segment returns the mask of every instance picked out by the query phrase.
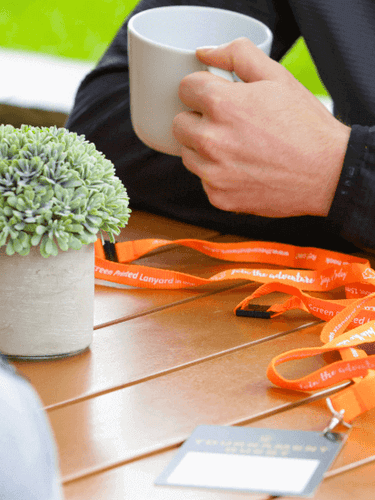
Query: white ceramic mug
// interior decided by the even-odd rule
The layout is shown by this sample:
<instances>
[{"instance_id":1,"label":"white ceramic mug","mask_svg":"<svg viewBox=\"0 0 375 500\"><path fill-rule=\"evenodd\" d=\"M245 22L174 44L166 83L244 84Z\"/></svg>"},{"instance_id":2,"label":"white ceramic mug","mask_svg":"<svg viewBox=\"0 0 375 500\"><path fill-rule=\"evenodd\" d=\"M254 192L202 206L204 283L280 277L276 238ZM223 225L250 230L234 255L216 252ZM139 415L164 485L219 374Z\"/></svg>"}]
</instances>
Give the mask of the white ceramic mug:
<instances>
[{"instance_id":1,"label":"white ceramic mug","mask_svg":"<svg viewBox=\"0 0 375 500\"><path fill-rule=\"evenodd\" d=\"M209 7L187 6L170 6L145 10L133 16L128 22L128 44L130 87L130 103L132 124L136 134L147 146L158 151L172 155L180 155L180 145L172 135L172 121L177 114L188 109L178 98L178 89L181 81L186 75L197 71L208 70L233 81L232 74L219 69L205 66L196 59L195 52L198 47L215 46L230 42L239 37L247 37L269 56L273 37L269 28L259 21L248 16L231 11Z\"/></svg>"}]
</instances>

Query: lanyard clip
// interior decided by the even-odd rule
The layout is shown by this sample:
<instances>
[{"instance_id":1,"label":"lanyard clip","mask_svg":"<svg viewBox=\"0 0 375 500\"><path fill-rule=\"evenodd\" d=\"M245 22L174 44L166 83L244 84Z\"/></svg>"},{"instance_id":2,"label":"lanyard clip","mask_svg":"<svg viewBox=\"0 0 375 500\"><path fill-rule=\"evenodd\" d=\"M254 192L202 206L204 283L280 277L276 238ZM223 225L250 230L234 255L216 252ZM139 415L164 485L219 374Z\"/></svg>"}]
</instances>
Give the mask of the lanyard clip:
<instances>
[{"instance_id":1,"label":"lanyard clip","mask_svg":"<svg viewBox=\"0 0 375 500\"><path fill-rule=\"evenodd\" d=\"M345 421L343 417L345 412L345 409L340 410L340 412L336 411L333 406L331 401L329 397L326 400L327 405L330 410L332 414L332 417L329 423L325 429L324 428L323 435L325 436L333 431L333 430L337 425L341 424L345 426L350 429L353 426Z\"/></svg>"},{"instance_id":2,"label":"lanyard clip","mask_svg":"<svg viewBox=\"0 0 375 500\"><path fill-rule=\"evenodd\" d=\"M110 242L106 240L103 245L103 249L107 260L114 262L118 262L118 259L115 244Z\"/></svg>"},{"instance_id":3,"label":"lanyard clip","mask_svg":"<svg viewBox=\"0 0 375 500\"><path fill-rule=\"evenodd\" d=\"M245 308L240 308L236 309L235 314L236 312L236 316L249 317L265 319L270 319L272 314L273 313L267 310L271 307L270 305L248 304L247 304Z\"/></svg>"}]
</instances>

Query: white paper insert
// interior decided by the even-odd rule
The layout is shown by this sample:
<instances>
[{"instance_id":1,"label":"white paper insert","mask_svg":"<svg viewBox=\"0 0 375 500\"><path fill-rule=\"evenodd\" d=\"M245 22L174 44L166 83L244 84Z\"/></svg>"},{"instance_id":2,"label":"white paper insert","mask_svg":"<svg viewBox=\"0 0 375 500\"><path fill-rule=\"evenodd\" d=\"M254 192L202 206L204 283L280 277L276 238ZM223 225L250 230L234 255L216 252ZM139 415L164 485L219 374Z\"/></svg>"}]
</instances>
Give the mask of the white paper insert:
<instances>
[{"instance_id":1,"label":"white paper insert","mask_svg":"<svg viewBox=\"0 0 375 500\"><path fill-rule=\"evenodd\" d=\"M167 483L183 485L190 484L203 487L232 488L266 491L281 490L289 491L297 494L302 493L319 465L319 461L314 459L302 459L233 455L190 451L184 457L169 477Z\"/></svg>"}]
</instances>

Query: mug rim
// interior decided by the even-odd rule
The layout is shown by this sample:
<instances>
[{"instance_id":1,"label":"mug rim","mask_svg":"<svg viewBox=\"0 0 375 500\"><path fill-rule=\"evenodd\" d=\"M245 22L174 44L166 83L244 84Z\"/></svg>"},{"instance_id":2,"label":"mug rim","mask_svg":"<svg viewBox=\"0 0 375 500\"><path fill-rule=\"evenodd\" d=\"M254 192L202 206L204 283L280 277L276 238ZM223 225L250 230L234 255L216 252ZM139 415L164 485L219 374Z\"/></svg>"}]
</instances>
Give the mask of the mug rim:
<instances>
[{"instance_id":1,"label":"mug rim","mask_svg":"<svg viewBox=\"0 0 375 500\"><path fill-rule=\"evenodd\" d=\"M263 28L265 32L265 39L259 44L256 46L261 47L269 42L272 42L273 34L269 27L261 21L245 14L235 11L220 8L205 6L181 5L177 5L173 6L164 6L147 9L131 16L128 22L127 30L144 42L145 42L156 47L161 47L177 52L191 54L196 52L194 50L176 47L163 43L161 43L143 35L134 27L134 22L139 18L149 15L151 11L169 11L173 10L177 11L186 10L192 11L196 10L205 11L218 11L229 14L233 17L237 17L249 19L255 24Z\"/></svg>"}]
</instances>

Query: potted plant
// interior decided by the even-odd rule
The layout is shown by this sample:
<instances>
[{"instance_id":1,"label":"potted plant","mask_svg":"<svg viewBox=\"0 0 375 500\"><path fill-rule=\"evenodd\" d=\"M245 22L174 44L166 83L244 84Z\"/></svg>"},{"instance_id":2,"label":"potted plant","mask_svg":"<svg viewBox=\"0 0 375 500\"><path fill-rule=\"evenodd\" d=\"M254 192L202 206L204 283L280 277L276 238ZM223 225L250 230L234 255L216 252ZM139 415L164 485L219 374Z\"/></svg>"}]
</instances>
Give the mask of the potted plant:
<instances>
[{"instance_id":1,"label":"potted plant","mask_svg":"<svg viewBox=\"0 0 375 500\"><path fill-rule=\"evenodd\" d=\"M22 126L18 129L8 125L0 125L0 351L11 356L33 358L70 355L86 349L91 342L93 333L94 267L94 245L99 233L106 232L113 243L114 237L127 223L130 211L126 189L116 175L113 164L89 142L85 138L63 128Z\"/></svg>"}]
</instances>

